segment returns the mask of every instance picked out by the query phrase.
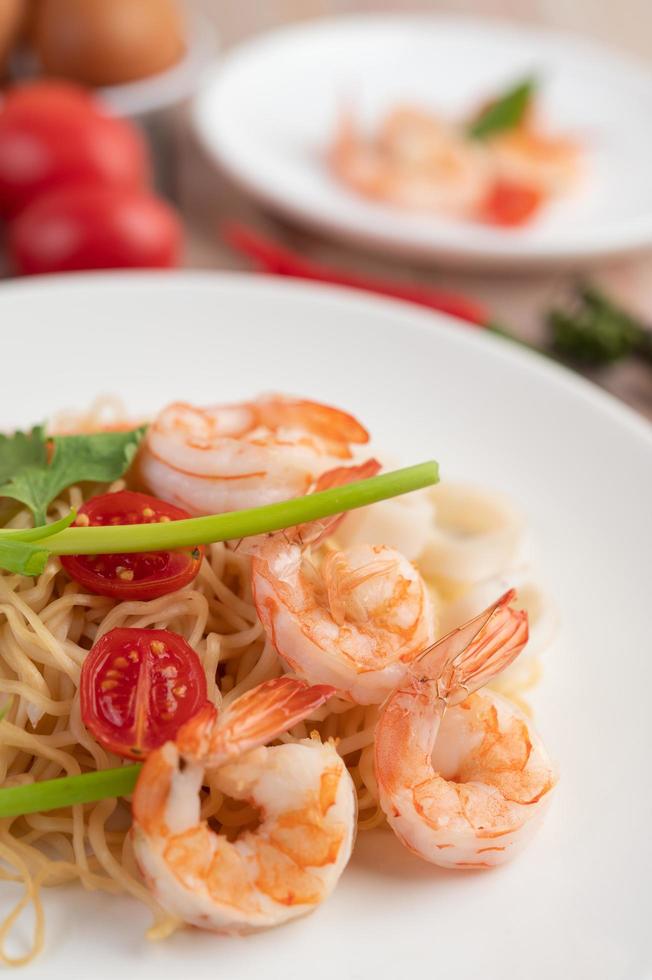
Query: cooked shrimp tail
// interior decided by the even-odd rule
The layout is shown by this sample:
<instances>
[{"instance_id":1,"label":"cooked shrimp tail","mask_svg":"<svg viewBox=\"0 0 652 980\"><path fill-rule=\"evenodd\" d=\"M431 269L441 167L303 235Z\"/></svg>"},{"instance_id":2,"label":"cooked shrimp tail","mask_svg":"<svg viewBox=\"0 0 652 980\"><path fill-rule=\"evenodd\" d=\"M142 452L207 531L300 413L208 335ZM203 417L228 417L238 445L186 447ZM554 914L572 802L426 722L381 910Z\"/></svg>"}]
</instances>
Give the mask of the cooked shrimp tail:
<instances>
[{"instance_id":1,"label":"cooked shrimp tail","mask_svg":"<svg viewBox=\"0 0 652 980\"><path fill-rule=\"evenodd\" d=\"M504 862L526 843L556 782L555 770L528 719L513 705L490 692L474 693L514 660L527 641L527 614L508 607L516 592L510 590L486 611L427 650L411 667L406 682L390 696L383 708L376 728L375 767L381 806L397 836L408 848L429 862L453 868L489 867Z\"/></svg>"},{"instance_id":2,"label":"cooked shrimp tail","mask_svg":"<svg viewBox=\"0 0 652 980\"><path fill-rule=\"evenodd\" d=\"M526 611L509 608L517 594L513 589L503 594L498 600L481 613L462 626L452 631L424 652L413 663L411 673L418 678L436 680L439 697L444 698L449 706L458 703L483 686L512 663L523 649L528 639L528 619Z\"/></svg>"},{"instance_id":3,"label":"cooked shrimp tail","mask_svg":"<svg viewBox=\"0 0 652 980\"><path fill-rule=\"evenodd\" d=\"M177 746L182 756L191 761L200 761L208 768L220 766L228 760L267 743L294 726L322 705L335 693L335 688L327 685L311 686L306 682L285 675L262 683L240 697L219 714L212 705L208 705L182 728L177 737Z\"/></svg>"}]
</instances>

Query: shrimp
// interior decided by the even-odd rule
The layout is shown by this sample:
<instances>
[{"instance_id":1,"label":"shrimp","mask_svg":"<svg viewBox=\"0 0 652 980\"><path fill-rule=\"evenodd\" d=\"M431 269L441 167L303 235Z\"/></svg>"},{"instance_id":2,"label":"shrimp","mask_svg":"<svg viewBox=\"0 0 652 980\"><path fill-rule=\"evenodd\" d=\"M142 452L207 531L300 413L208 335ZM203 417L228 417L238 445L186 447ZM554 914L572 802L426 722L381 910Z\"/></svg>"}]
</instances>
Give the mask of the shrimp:
<instances>
[{"instance_id":1,"label":"shrimp","mask_svg":"<svg viewBox=\"0 0 652 980\"><path fill-rule=\"evenodd\" d=\"M330 551L317 563L307 556L306 543L316 544L331 529L323 520L315 526L305 524L298 534L277 533L268 538L255 555L252 564L252 589L257 612L275 648L292 671L313 683L333 684L341 696L361 704L378 704L401 682L410 663L435 637L435 616L428 588L413 564L395 549L382 545L359 544L342 551Z\"/></svg>"},{"instance_id":2,"label":"shrimp","mask_svg":"<svg viewBox=\"0 0 652 980\"><path fill-rule=\"evenodd\" d=\"M491 173L491 163L483 145L468 139L454 127L424 111L408 107L399 107L388 116L375 139L365 138L357 129L353 119L348 113L342 116L329 157L331 169L340 180L363 195L409 208L430 210L459 215L469 215L475 212L487 195Z\"/></svg>"},{"instance_id":3,"label":"shrimp","mask_svg":"<svg viewBox=\"0 0 652 980\"><path fill-rule=\"evenodd\" d=\"M406 683L391 695L381 712L375 735L375 764L380 804L392 829L407 848L431 863L450 868L487 868L503 863L524 846L541 817L557 778L543 745L527 718L512 704L492 692L473 693L514 660L527 641L527 614L507 607L515 594L510 591L482 614L444 638L413 664Z\"/></svg>"},{"instance_id":4,"label":"shrimp","mask_svg":"<svg viewBox=\"0 0 652 980\"><path fill-rule=\"evenodd\" d=\"M554 136L538 132L530 125L526 124L496 136L489 142L497 174L500 178L520 184L534 187L547 196L557 195L567 190L577 179L580 167L580 151L578 145L567 136Z\"/></svg>"},{"instance_id":5,"label":"shrimp","mask_svg":"<svg viewBox=\"0 0 652 980\"><path fill-rule=\"evenodd\" d=\"M337 462L351 457L351 444L364 444L370 439L367 431L350 414L315 402L268 395L251 402L200 408L183 403L173 403L163 410L149 427L138 461L139 477L155 494L195 514L218 513L272 503L305 494L318 476Z\"/></svg>"},{"instance_id":6,"label":"shrimp","mask_svg":"<svg viewBox=\"0 0 652 980\"><path fill-rule=\"evenodd\" d=\"M175 742L169 742L146 758L133 798L133 840L136 857L145 878L160 904L170 913L197 927L225 933L244 933L276 925L312 911L332 892L349 860L355 836L357 805L354 783L332 744L310 739L269 747L265 744L318 708L334 691L328 687L312 687L286 676L265 682L232 703L220 716L210 704L181 729ZM234 842L215 832L200 817L200 791L207 769L212 771L211 786L236 799L249 801L260 813L260 825L254 830L245 830Z\"/></svg>"},{"instance_id":7,"label":"shrimp","mask_svg":"<svg viewBox=\"0 0 652 980\"><path fill-rule=\"evenodd\" d=\"M540 671L539 658L554 642L558 621L558 615L554 602L539 585L525 565L510 568L501 573L474 585L458 598L442 608L440 622L442 633L446 633L482 611L491 597L501 593L510 585L518 589L517 607L526 610L528 617L528 642L524 650L513 664L506 668L492 683L492 687L500 692L515 691L532 685Z\"/></svg>"}]
</instances>

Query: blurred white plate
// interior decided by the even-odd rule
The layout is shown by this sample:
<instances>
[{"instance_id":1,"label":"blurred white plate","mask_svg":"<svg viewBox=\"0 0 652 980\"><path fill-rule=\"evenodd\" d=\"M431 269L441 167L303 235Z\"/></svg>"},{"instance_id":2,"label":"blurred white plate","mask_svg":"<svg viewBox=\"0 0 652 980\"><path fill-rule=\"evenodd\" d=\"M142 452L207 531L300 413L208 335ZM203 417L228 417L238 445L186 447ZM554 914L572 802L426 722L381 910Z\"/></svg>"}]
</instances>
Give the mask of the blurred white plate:
<instances>
[{"instance_id":1,"label":"blurred white plate","mask_svg":"<svg viewBox=\"0 0 652 980\"><path fill-rule=\"evenodd\" d=\"M508 23L433 15L369 15L320 21L276 31L245 43L230 54L197 97L194 112L195 126L208 152L247 190L270 206L299 221L368 246L458 264L489 265L547 265L571 261L581 263L652 244L652 73L641 63L579 38ZM412 214L391 206L368 201L339 185L327 172L323 158L342 104L352 104L366 121L372 122L401 101L415 102L456 117L505 85L533 72L542 80L541 104L551 127L578 135L586 147L587 182L574 192L551 203L531 225L521 230L493 228L432 215Z\"/></svg>"},{"instance_id":2,"label":"blurred white plate","mask_svg":"<svg viewBox=\"0 0 652 980\"><path fill-rule=\"evenodd\" d=\"M549 980L553 977L599 980L639 980L652 974L648 890L652 874L650 747L652 743L650 626L652 431L641 419L590 384L528 352L439 315L347 291L254 277L202 274L107 274L34 280L0 287L4 364L0 426L28 425L65 406L86 406L99 392L120 394L134 413L151 412L175 397L201 402L235 399L274 389L319 398L354 411L390 454L407 463L437 457L444 477L460 477L509 492L530 520L544 578L562 609L564 640L544 664L544 678L531 697L538 727L561 768L561 780L538 838L514 863L490 872L443 872L412 857L389 832L361 833L351 863L331 899L312 915L277 930L231 939L187 929L156 945L144 940L149 913L134 901L67 888L45 889L47 945L43 958L20 972L21 980L136 977L140 980L281 980L417 980L440 976L450 980ZM18 889L2 882L0 905L5 910Z\"/></svg>"}]
</instances>

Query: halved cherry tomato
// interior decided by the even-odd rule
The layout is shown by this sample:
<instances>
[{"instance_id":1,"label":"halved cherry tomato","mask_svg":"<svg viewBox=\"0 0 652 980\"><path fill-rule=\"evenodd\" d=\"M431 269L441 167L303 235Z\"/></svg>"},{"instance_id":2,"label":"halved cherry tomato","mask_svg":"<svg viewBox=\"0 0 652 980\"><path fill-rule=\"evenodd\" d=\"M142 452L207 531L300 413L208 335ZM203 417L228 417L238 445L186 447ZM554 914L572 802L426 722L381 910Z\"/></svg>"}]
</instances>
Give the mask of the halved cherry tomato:
<instances>
[{"instance_id":1,"label":"halved cherry tomato","mask_svg":"<svg viewBox=\"0 0 652 980\"><path fill-rule=\"evenodd\" d=\"M105 634L93 647L83 663L80 684L80 701L82 720L93 736L108 750L129 758L140 759L169 739L174 739L179 728L206 703L206 681L203 668L197 655L184 638L168 630L117 628Z\"/></svg>"},{"instance_id":2,"label":"halved cherry tomato","mask_svg":"<svg viewBox=\"0 0 652 980\"><path fill-rule=\"evenodd\" d=\"M489 223L502 226L520 226L530 219L540 206L543 200L543 195L539 189L530 185L499 179L494 184L482 208L481 217Z\"/></svg>"},{"instance_id":3,"label":"halved cherry tomato","mask_svg":"<svg viewBox=\"0 0 652 980\"><path fill-rule=\"evenodd\" d=\"M126 554L62 556L61 563L68 574L91 592L123 600L144 600L153 599L180 589L194 579L199 570L204 551L203 545L190 550L149 552ZM157 523L188 518L192 516L180 508L143 493L125 490L93 497L80 508L75 522L77 526L98 526Z\"/></svg>"}]
</instances>

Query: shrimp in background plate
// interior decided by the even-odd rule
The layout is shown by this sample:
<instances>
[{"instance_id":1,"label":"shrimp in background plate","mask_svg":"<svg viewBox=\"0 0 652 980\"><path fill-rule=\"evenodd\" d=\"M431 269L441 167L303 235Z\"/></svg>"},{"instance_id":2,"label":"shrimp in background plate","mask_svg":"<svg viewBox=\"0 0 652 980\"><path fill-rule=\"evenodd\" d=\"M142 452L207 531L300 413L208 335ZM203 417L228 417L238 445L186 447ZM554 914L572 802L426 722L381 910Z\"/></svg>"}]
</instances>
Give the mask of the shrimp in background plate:
<instances>
[{"instance_id":1,"label":"shrimp in background plate","mask_svg":"<svg viewBox=\"0 0 652 980\"><path fill-rule=\"evenodd\" d=\"M139 475L154 494L195 514L218 513L268 504L305 494L318 476L341 460L351 458L351 444L365 444L369 438L367 431L350 415L337 409L311 401L268 395L250 402L201 408L182 403L171 404L161 412L150 426L139 454Z\"/></svg>"},{"instance_id":2,"label":"shrimp in background plate","mask_svg":"<svg viewBox=\"0 0 652 980\"><path fill-rule=\"evenodd\" d=\"M252 566L252 589L257 612L275 649L292 671L312 682L336 686L339 695L360 704L379 704L402 680L411 661L434 641L435 616L428 588L415 566L396 550L383 545L359 544L342 551L329 550L319 562L311 560L306 545L315 545L331 532L340 518L336 517L271 535L255 551ZM360 467L342 468L322 477L332 483L345 481L377 463L370 461Z\"/></svg>"},{"instance_id":3,"label":"shrimp in background plate","mask_svg":"<svg viewBox=\"0 0 652 980\"><path fill-rule=\"evenodd\" d=\"M517 227L532 219L546 199L567 191L576 181L580 173L581 154L578 142L568 136L546 133L536 118L531 94L520 119L498 126L479 137L472 129L478 117L469 120L447 121L427 110L405 105L391 110L372 134L365 134L348 111L340 116L328 155L328 164L332 172L343 184L372 200L381 200L415 211L436 212L505 227ZM521 85L489 102L480 113L508 103L515 98Z\"/></svg>"},{"instance_id":4,"label":"shrimp in background plate","mask_svg":"<svg viewBox=\"0 0 652 980\"><path fill-rule=\"evenodd\" d=\"M376 728L375 765L380 803L391 827L406 847L429 862L449 868L485 868L504 863L525 845L542 815L557 778L542 743L525 717L515 706L492 692L474 693L514 660L527 641L527 614L508 608L515 594L509 591L493 606L440 641L412 665L407 682L392 694L383 708Z\"/></svg>"},{"instance_id":5,"label":"shrimp in background plate","mask_svg":"<svg viewBox=\"0 0 652 980\"><path fill-rule=\"evenodd\" d=\"M498 177L511 183L533 187L546 196L554 196L568 190L578 178L580 167L580 154L578 144L569 137L549 135L535 130L534 126L526 120L522 125L508 132L495 135L489 143Z\"/></svg>"},{"instance_id":6,"label":"shrimp in background plate","mask_svg":"<svg viewBox=\"0 0 652 980\"><path fill-rule=\"evenodd\" d=\"M342 182L366 196L417 210L431 210L463 216L475 213L487 195L492 174L489 158L483 145L465 138L459 130L428 112L410 107L400 107L390 113L383 123L376 138L369 139L358 129L352 116L347 113L342 115L329 156L330 168Z\"/></svg>"},{"instance_id":7,"label":"shrimp in background plate","mask_svg":"<svg viewBox=\"0 0 652 980\"><path fill-rule=\"evenodd\" d=\"M332 744L311 739L269 747L264 745L321 706L334 691L329 687L310 687L296 679L281 677L264 683L243 695L218 716L210 704L182 728L175 743L170 741L147 757L133 797L133 842L138 863L157 900L167 911L198 927L225 933L243 933L277 925L313 910L332 892L349 860L355 836L357 805L355 789L347 768ZM212 786L236 799L249 801L259 811L261 824L254 830L245 830L234 842L214 832L200 817L199 792L207 769L213 769Z\"/></svg>"}]
</instances>

